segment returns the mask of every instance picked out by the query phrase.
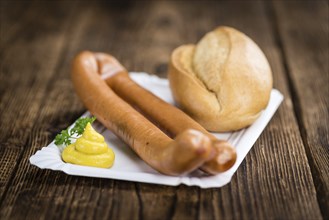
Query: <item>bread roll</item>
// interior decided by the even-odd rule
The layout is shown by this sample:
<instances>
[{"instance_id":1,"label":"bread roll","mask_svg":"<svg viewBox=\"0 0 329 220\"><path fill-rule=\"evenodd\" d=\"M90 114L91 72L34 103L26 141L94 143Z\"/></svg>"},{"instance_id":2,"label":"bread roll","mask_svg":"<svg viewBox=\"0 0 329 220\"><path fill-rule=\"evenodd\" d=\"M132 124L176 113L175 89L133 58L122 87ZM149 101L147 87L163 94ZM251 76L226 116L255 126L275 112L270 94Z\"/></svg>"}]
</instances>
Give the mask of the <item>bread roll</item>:
<instances>
[{"instance_id":1,"label":"bread roll","mask_svg":"<svg viewBox=\"0 0 329 220\"><path fill-rule=\"evenodd\" d=\"M259 116L262 111L267 105L269 100L272 87L272 75L270 66L265 56L258 46L248 37L244 34L230 27L219 27L208 33L195 45L184 45L177 48L172 52L168 76L172 93L177 104L187 113L207 129L207 130L220 132L233 131L243 128L253 123Z\"/></svg>"}]
</instances>

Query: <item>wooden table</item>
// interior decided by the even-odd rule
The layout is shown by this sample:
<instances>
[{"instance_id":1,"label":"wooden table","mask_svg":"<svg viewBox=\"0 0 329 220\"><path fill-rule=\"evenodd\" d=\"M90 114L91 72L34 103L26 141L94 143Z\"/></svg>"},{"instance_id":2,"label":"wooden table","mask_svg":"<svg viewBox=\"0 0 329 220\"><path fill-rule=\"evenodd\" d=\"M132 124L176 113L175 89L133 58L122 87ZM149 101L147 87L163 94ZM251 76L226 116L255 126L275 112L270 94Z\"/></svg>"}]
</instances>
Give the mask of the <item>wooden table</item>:
<instances>
[{"instance_id":1,"label":"wooden table","mask_svg":"<svg viewBox=\"0 0 329 220\"><path fill-rule=\"evenodd\" d=\"M329 196L328 95L328 1L240 1L125 1L120 3L76 1L50 1L46 2L30 1L1 1L1 41L0 60L1 64L0 87L0 219L187 219L329 219ZM58 132L69 125L86 110L75 94L69 76L70 62L75 54L82 50L104 51L113 54L130 70L148 72L166 78L168 59L172 50L181 44L197 42L204 34L219 25L233 26L250 36L264 51L273 70L274 86L284 94L285 100L234 176L231 183L219 189L205 189L183 186L174 187L104 179L70 176L60 172L40 169L29 164L29 157L51 141Z\"/></svg>"}]
</instances>

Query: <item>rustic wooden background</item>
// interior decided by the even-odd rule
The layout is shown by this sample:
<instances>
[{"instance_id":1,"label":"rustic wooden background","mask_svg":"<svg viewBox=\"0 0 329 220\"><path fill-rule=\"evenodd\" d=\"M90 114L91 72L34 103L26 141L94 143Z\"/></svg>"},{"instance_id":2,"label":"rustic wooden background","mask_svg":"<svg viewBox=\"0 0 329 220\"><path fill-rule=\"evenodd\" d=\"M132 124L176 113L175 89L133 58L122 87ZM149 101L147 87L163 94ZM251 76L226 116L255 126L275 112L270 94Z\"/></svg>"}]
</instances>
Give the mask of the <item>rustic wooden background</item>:
<instances>
[{"instance_id":1,"label":"rustic wooden background","mask_svg":"<svg viewBox=\"0 0 329 220\"><path fill-rule=\"evenodd\" d=\"M73 1L1 1L0 22L0 66L0 219L205 219L329 219L329 202L328 87L328 1L149 1L93 2ZM272 67L274 76L274 86L284 94L285 100L228 185L219 189L205 189L183 186L173 187L113 180L70 176L60 172L39 169L29 164L29 157L51 141L58 132L68 126L85 111L73 90L69 77L69 68L72 57L83 49L113 53L129 70L149 72L166 78L168 57L174 48L185 43L194 43L206 33L219 25L232 26L244 32L257 42L265 53Z\"/></svg>"}]
</instances>

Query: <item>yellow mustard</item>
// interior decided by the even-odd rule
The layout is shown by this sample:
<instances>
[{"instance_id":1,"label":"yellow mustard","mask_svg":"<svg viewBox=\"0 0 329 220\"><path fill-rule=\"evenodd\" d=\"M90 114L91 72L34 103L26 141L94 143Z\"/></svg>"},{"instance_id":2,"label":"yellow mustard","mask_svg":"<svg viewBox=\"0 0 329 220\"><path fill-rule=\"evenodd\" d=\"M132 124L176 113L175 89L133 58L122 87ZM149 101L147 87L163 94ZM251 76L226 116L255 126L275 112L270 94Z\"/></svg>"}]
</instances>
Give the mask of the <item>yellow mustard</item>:
<instances>
[{"instance_id":1,"label":"yellow mustard","mask_svg":"<svg viewBox=\"0 0 329 220\"><path fill-rule=\"evenodd\" d=\"M115 156L113 150L108 147L102 135L96 132L89 122L88 123L81 137L74 143L66 147L62 153L62 157L65 162L70 163L81 165L97 167L104 168L108 168L112 166L114 162Z\"/></svg>"}]
</instances>

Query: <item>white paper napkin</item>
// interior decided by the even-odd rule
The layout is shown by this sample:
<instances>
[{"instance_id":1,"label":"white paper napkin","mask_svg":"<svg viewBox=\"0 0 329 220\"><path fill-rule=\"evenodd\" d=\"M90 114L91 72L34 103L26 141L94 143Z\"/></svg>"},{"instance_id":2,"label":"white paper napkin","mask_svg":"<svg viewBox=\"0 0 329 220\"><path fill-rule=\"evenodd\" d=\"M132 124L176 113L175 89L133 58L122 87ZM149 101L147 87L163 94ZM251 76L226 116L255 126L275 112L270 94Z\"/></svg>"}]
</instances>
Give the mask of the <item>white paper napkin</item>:
<instances>
[{"instance_id":1,"label":"white paper napkin","mask_svg":"<svg viewBox=\"0 0 329 220\"><path fill-rule=\"evenodd\" d=\"M202 188L220 187L230 182L233 175L257 139L268 123L279 106L283 99L283 95L277 90L273 89L271 93L270 101L267 107L260 116L252 125L245 129L236 132L226 133L213 133L217 138L228 140L232 145L236 147L237 155L237 160L234 166L226 172L216 175L210 176L200 171L196 171L188 175L176 177L164 175L154 170L143 161L125 144L110 131L105 128L96 121L93 125L98 132L102 133L109 146L114 150L116 157L113 167L109 169L89 167L65 163L61 159L61 153L58 147L52 141L48 146L43 148L30 157L30 163L44 169L60 170L70 175L84 176L105 178L150 183L168 185L177 185L181 184L198 186ZM145 73L130 73L130 76L139 84L167 102L173 104L174 102L169 87L168 80L149 75ZM83 116L89 115L88 111Z\"/></svg>"}]
</instances>

